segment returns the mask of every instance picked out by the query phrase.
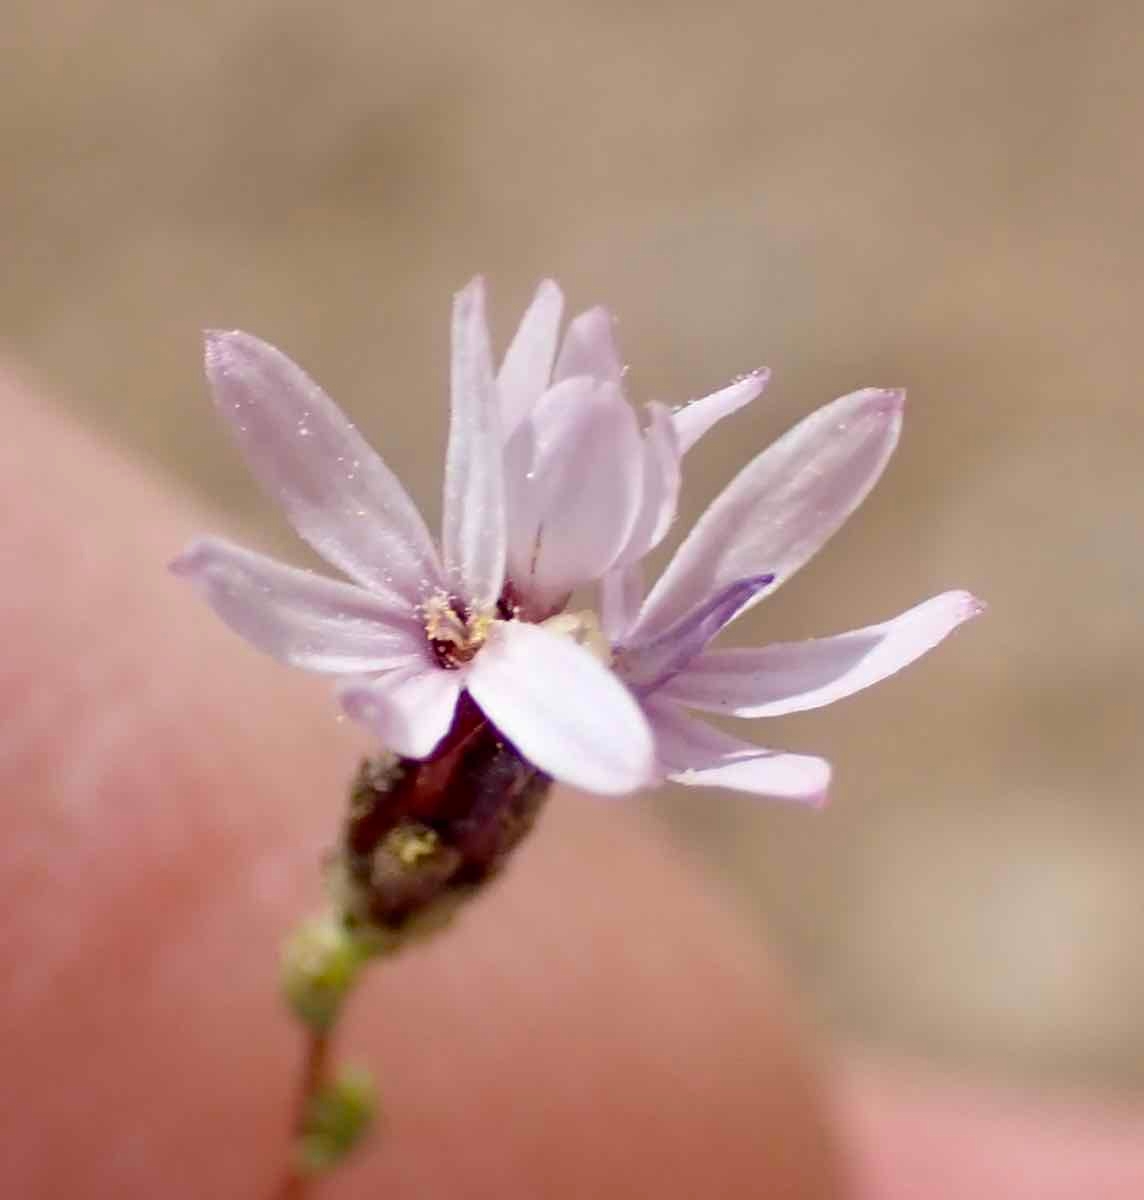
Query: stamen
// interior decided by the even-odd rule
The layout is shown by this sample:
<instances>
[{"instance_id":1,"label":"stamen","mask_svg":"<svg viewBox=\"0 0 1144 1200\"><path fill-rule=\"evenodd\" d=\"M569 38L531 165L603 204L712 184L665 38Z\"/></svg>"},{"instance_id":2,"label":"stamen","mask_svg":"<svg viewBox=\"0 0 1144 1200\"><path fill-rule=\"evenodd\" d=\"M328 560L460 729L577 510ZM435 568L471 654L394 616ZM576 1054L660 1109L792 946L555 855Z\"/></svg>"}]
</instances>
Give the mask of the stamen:
<instances>
[{"instance_id":1,"label":"stamen","mask_svg":"<svg viewBox=\"0 0 1144 1200\"><path fill-rule=\"evenodd\" d=\"M425 602L423 609L425 630L430 647L439 666L445 669L456 669L472 659L486 639L494 619L493 615L485 612L469 613L454 599L443 593L438 593Z\"/></svg>"}]
</instances>

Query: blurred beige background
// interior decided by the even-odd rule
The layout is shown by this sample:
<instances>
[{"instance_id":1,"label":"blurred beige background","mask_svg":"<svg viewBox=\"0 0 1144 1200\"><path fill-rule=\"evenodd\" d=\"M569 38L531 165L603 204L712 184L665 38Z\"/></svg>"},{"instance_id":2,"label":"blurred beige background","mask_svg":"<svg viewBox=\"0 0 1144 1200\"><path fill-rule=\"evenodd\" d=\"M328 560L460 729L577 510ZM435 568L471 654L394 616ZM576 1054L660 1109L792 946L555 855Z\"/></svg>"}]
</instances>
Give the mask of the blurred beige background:
<instances>
[{"instance_id":1,"label":"blurred beige background","mask_svg":"<svg viewBox=\"0 0 1144 1200\"><path fill-rule=\"evenodd\" d=\"M446 2L415 6L350 0L171 3L8 0L0 40L1 342L70 406L259 529L266 545L291 544L214 421L200 379L198 329L240 325L285 346L351 411L434 515L444 434L449 293L477 269L490 276L502 338L542 273L557 275L576 305L605 301L617 312L634 395L679 403L763 362L777 371L767 398L709 439L693 458L681 530L752 452L810 408L860 384L907 384L912 400L904 445L884 484L824 557L749 619L748 639L827 633L879 620L942 588L967 585L991 601L991 613L908 674L835 709L753 727L761 742L830 753L838 772L832 808L823 815L765 807L724 794L656 795L645 802L718 867L779 943L826 1022L844 1036L1022 1080L1144 1089L1144 761L1138 731L1143 658L1139 361L1144 9L1126 0L1084 5L1046 0L877 1L871 4Z\"/></svg>"}]
</instances>

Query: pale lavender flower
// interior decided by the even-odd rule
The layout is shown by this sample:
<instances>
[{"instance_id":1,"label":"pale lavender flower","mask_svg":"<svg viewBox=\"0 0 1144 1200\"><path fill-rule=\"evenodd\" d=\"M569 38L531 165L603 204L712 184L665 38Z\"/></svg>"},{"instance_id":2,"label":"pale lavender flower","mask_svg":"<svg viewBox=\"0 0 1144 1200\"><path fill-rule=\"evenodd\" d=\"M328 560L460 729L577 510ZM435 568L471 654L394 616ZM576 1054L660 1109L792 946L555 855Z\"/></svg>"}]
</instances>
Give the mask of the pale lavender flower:
<instances>
[{"instance_id":1,"label":"pale lavender flower","mask_svg":"<svg viewBox=\"0 0 1144 1200\"><path fill-rule=\"evenodd\" d=\"M614 648L615 667L640 699L654 731L658 774L687 785L728 788L813 803L824 800L831 768L822 758L760 748L713 727L689 714L688 708L739 717L775 716L824 706L870 686L913 662L984 607L967 591L950 591L926 601L891 620L834 637L748 649L708 649L709 642L734 618L791 576L821 548L872 489L892 454L901 429L903 393L864 388L812 413L745 467L702 516L645 600L638 566L616 569L603 580L603 627Z\"/></svg>"},{"instance_id":2,"label":"pale lavender flower","mask_svg":"<svg viewBox=\"0 0 1144 1200\"><path fill-rule=\"evenodd\" d=\"M761 370L675 412L651 403L642 422L625 398L610 314L597 307L574 318L561 338L563 296L553 281L542 282L497 371L493 364L481 279L453 298L450 413L440 547L397 478L322 390L280 350L242 332L207 334L206 368L215 401L253 472L301 537L345 579L326 578L213 537L196 540L172 563L235 632L279 662L335 677L343 711L372 731L388 752L364 760L353 779L341 837L326 861L328 910L296 931L283 955L283 991L309 1038L308 1064L322 1064L332 1028L365 963L443 926L461 901L498 872L534 823L554 779L601 794L623 794L664 778L816 803L824 797L831 769L824 759L757 748L692 717L692 709L742 717L776 715L818 707L862 689L909 664L981 608L967 592L944 593L889 621L834 638L748 650L711 650L708 645L734 618L795 573L830 537L873 487L895 447L901 424L902 394L869 389L844 397L807 418L748 465L701 518L646 597L641 562L662 540L676 515L683 456L714 424L756 398L768 379ZM369 1120L370 1094L357 1077L332 1078L308 1065L302 1084L295 1149L324 1169L343 1156ZM599 583L602 615L565 611L576 588ZM314 1112L338 1116L333 1132ZM287 1191L302 1180L292 1167Z\"/></svg>"},{"instance_id":3,"label":"pale lavender flower","mask_svg":"<svg viewBox=\"0 0 1144 1200\"><path fill-rule=\"evenodd\" d=\"M342 708L402 757L426 758L449 732L463 690L526 758L552 777L601 794L629 792L649 780L654 755L649 727L637 701L606 665L607 651L589 615L560 615L573 589L641 556L661 539L675 513L681 450L715 412L732 411L761 390L766 374L753 375L693 406L677 419L652 405L644 432L623 396L610 316L596 308L574 319L559 343L562 295L553 282L542 283L494 377L481 280L475 280L455 298L452 334L452 416L446 463L441 554L402 485L320 388L280 351L245 333L210 333L205 365L215 400L253 471L306 542L353 583L314 575L213 537L197 540L173 564L238 634L280 662L339 677Z\"/></svg>"},{"instance_id":4,"label":"pale lavender flower","mask_svg":"<svg viewBox=\"0 0 1144 1200\"><path fill-rule=\"evenodd\" d=\"M796 571L825 542L873 486L898 440L902 396L867 388L814 413L747 467L703 517L645 601L639 561L662 540L676 513L682 456L709 428L760 394L769 375L761 370L675 412L648 404L643 428L625 398L610 314L598 307L573 318L561 340L562 293L552 280L542 283L494 375L480 279L455 297L452 336L452 416L446 463L441 554L401 484L326 395L285 355L246 333L208 334L207 371L216 399L252 469L305 540L352 583L303 572L215 538L199 539L172 565L195 584L227 623L258 648L288 664L338 677L342 708L404 758L428 758L452 727L463 691L525 757L554 778L597 792L619 795L661 777L812 801L824 795L830 767L820 758L767 751L738 741L688 715L687 708L758 717L816 707L865 687L907 665L980 607L967 593L948 593L882 625L818 642L713 652L706 646L732 618ZM603 633L591 614L563 612L574 588L601 581Z\"/></svg>"}]
</instances>

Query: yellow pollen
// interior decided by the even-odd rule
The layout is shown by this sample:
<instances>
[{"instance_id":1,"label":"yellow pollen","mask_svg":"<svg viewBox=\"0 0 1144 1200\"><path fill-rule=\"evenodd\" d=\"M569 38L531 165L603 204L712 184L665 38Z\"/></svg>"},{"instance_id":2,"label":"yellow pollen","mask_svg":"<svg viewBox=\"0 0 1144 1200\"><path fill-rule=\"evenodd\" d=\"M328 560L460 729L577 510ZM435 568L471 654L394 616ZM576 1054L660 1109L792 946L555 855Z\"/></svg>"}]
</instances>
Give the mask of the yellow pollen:
<instances>
[{"instance_id":1,"label":"yellow pollen","mask_svg":"<svg viewBox=\"0 0 1144 1200\"><path fill-rule=\"evenodd\" d=\"M439 837L435 831L423 826L411 826L395 828L386 839L387 847L404 867L413 867L424 859L432 857L437 851L439 844Z\"/></svg>"},{"instance_id":2,"label":"yellow pollen","mask_svg":"<svg viewBox=\"0 0 1144 1200\"><path fill-rule=\"evenodd\" d=\"M438 593L425 602L423 609L424 625L427 637L439 647L448 647L445 651L451 661L458 664L469 661L487 638L495 619L492 613L484 611L458 613L451 599L443 593Z\"/></svg>"},{"instance_id":3,"label":"yellow pollen","mask_svg":"<svg viewBox=\"0 0 1144 1200\"><path fill-rule=\"evenodd\" d=\"M492 613L486 611L473 614L468 618L469 644L476 648L483 644L487 639L495 619Z\"/></svg>"}]
</instances>

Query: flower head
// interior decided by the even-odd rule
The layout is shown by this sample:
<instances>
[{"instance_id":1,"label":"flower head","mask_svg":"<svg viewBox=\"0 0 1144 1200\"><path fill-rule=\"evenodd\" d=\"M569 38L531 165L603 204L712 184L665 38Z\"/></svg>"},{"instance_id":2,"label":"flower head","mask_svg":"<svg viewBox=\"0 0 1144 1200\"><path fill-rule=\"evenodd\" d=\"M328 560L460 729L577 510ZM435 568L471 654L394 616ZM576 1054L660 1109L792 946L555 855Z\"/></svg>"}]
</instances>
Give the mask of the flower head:
<instances>
[{"instance_id":1,"label":"flower head","mask_svg":"<svg viewBox=\"0 0 1144 1200\"><path fill-rule=\"evenodd\" d=\"M901 421L901 395L868 388L815 412L747 466L700 521L645 599L639 561L663 539L676 513L682 456L710 427L760 394L768 373L759 371L675 412L651 403L642 424L623 394L621 363L606 310L593 308L572 320L560 338L563 296L551 280L541 284L499 368L494 368L479 278L455 296L452 326L451 414L439 549L398 479L319 387L280 351L245 333L209 333L205 364L216 402L253 471L299 533L345 580L288 566L214 537L197 540L173 564L238 634L282 662L338 677L341 707L403 758L424 759L469 718L457 713L463 693L524 758L547 775L591 791L620 795L661 776L801 799L820 798L830 772L822 759L765 751L733 739L687 715L688 707L751 717L815 707L856 691L906 665L976 609L966 593L948 593L886 624L823 641L751 651L711 651L707 645L732 618L790 577L832 534L872 487L894 448ZM575 588L601 584L603 617L565 611Z\"/></svg>"}]
</instances>

